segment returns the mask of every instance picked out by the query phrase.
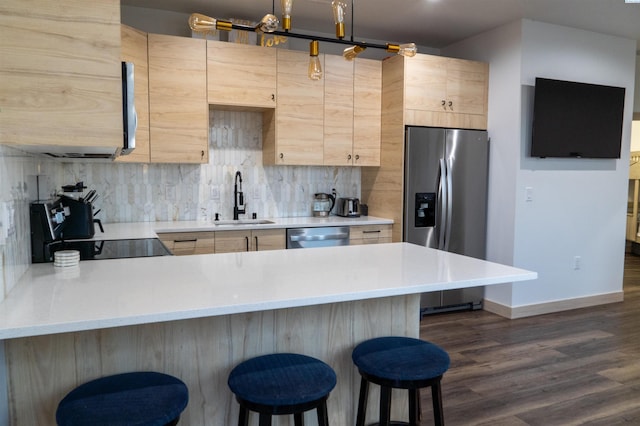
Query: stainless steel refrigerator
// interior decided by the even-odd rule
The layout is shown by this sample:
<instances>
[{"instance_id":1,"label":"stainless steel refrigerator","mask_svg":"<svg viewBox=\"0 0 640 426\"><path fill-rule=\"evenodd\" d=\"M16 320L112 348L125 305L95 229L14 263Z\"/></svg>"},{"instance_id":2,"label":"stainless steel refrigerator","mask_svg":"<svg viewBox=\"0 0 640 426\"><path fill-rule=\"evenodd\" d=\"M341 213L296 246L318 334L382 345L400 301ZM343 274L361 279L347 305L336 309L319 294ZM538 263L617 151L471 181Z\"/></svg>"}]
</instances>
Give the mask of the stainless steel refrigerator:
<instances>
[{"instance_id":1,"label":"stainless steel refrigerator","mask_svg":"<svg viewBox=\"0 0 640 426\"><path fill-rule=\"evenodd\" d=\"M403 241L478 258L485 259L486 251L487 193L489 149L489 141L486 131L407 126L405 130L405 153ZM467 309L478 309L482 307L484 287L424 293L421 298L421 314Z\"/></svg>"}]
</instances>

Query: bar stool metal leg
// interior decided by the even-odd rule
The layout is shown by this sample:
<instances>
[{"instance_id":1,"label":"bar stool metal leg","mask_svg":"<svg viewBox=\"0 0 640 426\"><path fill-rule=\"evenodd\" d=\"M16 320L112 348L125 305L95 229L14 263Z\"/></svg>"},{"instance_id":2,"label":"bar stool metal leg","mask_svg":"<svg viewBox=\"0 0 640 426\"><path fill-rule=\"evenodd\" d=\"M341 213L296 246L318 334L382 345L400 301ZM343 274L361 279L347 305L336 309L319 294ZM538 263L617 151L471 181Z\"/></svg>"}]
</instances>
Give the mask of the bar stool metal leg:
<instances>
[{"instance_id":1,"label":"bar stool metal leg","mask_svg":"<svg viewBox=\"0 0 640 426\"><path fill-rule=\"evenodd\" d=\"M433 408L434 414L434 424L437 426L444 426L442 399L440 381L439 379L436 384L432 385L431 389L432 393Z\"/></svg>"},{"instance_id":2,"label":"bar stool metal leg","mask_svg":"<svg viewBox=\"0 0 640 426\"><path fill-rule=\"evenodd\" d=\"M294 425L297 426L304 426L304 418L303 413L295 413L294 416Z\"/></svg>"},{"instance_id":3,"label":"bar stool metal leg","mask_svg":"<svg viewBox=\"0 0 640 426\"><path fill-rule=\"evenodd\" d=\"M329 426L328 417L327 407L326 400L321 405L317 407L317 411L318 425L321 426Z\"/></svg>"},{"instance_id":4,"label":"bar stool metal leg","mask_svg":"<svg viewBox=\"0 0 640 426\"><path fill-rule=\"evenodd\" d=\"M380 407L379 426L390 426L391 397L392 389L386 386L381 386L380 393Z\"/></svg>"},{"instance_id":5,"label":"bar stool metal leg","mask_svg":"<svg viewBox=\"0 0 640 426\"><path fill-rule=\"evenodd\" d=\"M260 413L259 418L259 426L271 426L272 424L272 418L271 414Z\"/></svg>"},{"instance_id":6,"label":"bar stool metal leg","mask_svg":"<svg viewBox=\"0 0 640 426\"><path fill-rule=\"evenodd\" d=\"M367 379L361 378L361 383L360 388L358 408L357 413L356 426L364 426L365 422L366 414L366 410L368 395L369 383Z\"/></svg>"},{"instance_id":7,"label":"bar stool metal leg","mask_svg":"<svg viewBox=\"0 0 640 426\"><path fill-rule=\"evenodd\" d=\"M238 426L248 426L248 410L245 406L240 406L238 421Z\"/></svg>"},{"instance_id":8,"label":"bar stool metal leg","mask_svg":"<svg viewBox=\"0 0 640 426\"><path fill-rule=\"evenodd\" d=\"M419 408L420 410L419 399L419 389L408 389L409 407L409 422L410 426L419 426L419 423L418 423L420 415Z\"/></svg>"}]
</instances>

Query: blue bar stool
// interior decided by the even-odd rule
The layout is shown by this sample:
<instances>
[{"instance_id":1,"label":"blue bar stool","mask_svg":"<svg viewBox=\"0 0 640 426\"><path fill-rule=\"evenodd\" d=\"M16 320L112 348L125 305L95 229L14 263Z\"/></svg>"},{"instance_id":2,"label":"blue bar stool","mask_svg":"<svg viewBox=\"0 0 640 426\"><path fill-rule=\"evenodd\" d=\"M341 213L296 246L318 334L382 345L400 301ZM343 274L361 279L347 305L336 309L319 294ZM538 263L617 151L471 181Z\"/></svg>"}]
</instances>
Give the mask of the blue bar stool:
<instances>
[{"instance_id":1,"label":"blue bar stool","mask_svg":"<svg viewBox=\"0 0 640 426\"><path fill-rule=\"evenodd\" d=\"M240 405L238 426L248 426L249 411L259 412L259 426L271 426L272 415L294 415L295 426L304 426L303 413L316 408L319 426L329 426L326 402L329 394L336 384L336 374L332 368L320 360L304 355L289 353L279 353L255 357L238 364L231 372L228 378L228 384Z\"/></svg>"},{"instance_id":2,"label":"blue bar stool","mask_svg":"<svg viewBox=\"0 0 640 426\"><path fill-rule=\"evenodd\" d=\"M369 385L370 382L381 386L380 403L379 426L406 424L390 421L391 397L392 389L407 389L409 394L409 426L418 426L420 414L419 389L426 387L431 387L435 424L440 426L444 424L440 383L443 375L448 369L450 365L450 359L447 353L437 345L414 338L389 336L371 339L358 344L352 352L352 358L361 376L361 383L356 426L364 426Z\"/></svg>"},{"instance_id":3,"label":"blue bar stool","mask_svg":"<svg viewBox=\"0 0 640 426\"><path fill-rule=\"evenodd\" d=\"M151 426L173 426L177 424L180 416L188 402L188 389L182 381L172 376L155 372L133 372L102 377L83 384L69 392L59 403L56 413L56 421L59 426L123 426L128 425Z\"/></svg>"}]
</instances>

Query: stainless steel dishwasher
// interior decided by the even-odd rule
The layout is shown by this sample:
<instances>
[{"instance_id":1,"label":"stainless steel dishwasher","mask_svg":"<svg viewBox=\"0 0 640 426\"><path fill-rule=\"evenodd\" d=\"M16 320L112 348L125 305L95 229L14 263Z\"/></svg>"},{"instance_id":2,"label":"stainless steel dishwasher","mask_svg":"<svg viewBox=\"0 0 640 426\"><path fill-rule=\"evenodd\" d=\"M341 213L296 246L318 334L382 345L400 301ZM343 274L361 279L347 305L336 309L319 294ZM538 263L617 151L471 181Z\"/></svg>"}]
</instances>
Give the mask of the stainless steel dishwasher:
<instances>
[{"instance_id":1,"label":"stainless steel dishwasher","mask_svg":"<svg viewBox=\"0 0 640 426\"><path fill-rule=\"evenodd\" d=\"M348 225L338 227L323 227L301 228L293 228L287 229L287 249L308 248L336 246L349 245L349 236L350 234Z\"/></svg>"}]
</instances>

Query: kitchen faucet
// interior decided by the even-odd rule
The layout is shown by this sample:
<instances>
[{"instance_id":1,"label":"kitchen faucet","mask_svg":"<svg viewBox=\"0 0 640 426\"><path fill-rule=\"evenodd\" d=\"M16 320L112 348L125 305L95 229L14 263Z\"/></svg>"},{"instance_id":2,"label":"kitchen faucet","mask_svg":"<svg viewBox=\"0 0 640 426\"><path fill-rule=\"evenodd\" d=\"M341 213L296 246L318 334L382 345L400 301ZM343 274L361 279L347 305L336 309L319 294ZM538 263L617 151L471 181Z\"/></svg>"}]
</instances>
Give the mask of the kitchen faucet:
<instances>
[{"instance_id":1,"label":"kitchen faucet","mask_svg":"<svg viewBox=\"0 0 640 426\"><path fill-rule=\"evenodd\" d=\"M242 189L242 176L240 171L237 171L235 175L234 190L234 201L233 216L233 220L239 220L239 214L245 214L246 210L246 207L244 203L244 199Z\"/></svg>"}]
</instances>

